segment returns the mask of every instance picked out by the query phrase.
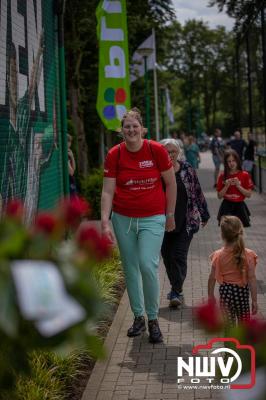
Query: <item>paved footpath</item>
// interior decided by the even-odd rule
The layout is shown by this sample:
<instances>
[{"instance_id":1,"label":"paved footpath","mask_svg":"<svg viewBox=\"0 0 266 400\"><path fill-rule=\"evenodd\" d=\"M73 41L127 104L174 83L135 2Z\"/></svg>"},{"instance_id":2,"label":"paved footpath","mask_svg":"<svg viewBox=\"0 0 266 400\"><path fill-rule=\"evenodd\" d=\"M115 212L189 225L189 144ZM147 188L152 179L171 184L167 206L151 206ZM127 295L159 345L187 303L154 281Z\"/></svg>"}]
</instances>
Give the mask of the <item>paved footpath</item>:
<instances>
[{"instance_id":1,"label":"paved footpath","mask_svg":"<svg viewBox=\"0 0 266 400\"><path fill-rule=\"evenodd\" d=\"M210 338L197 325L193 318L192 307L206 298L209 269L208 257L210 253L221 246L221 242L216 217L219 205L219 201L213 188L213 168L210 153L203 153L199 172L199 176L209 207L211 218L207 226L194 236L189 254L188 267L188 272L184 287L185 305L179 309L169 309L166 296L170 288L163 264L160 267L161 295L159 323L164 336L164 343L155 345L149 344L147 332L140 337L134 338L128 338L125 333L132 322L132 316L126 292L123 297L105 342L108 356L105 361L96 363L81 400L117 400L150 399L190 400L207 399L222 399L221 390L179 390L176 381L177 377L176 360L178 355L191 355L191 349L196 345L206 343ZM265 244L266 240L266 201L258 193L253 192L252 198L247 201L252 215L252 227L246 230L246 244L259 255L259 264L257 269L258 289L258 302L261 314L266 318L266 270L265 266L266 254Z\"/></svg>"}]
</instances>

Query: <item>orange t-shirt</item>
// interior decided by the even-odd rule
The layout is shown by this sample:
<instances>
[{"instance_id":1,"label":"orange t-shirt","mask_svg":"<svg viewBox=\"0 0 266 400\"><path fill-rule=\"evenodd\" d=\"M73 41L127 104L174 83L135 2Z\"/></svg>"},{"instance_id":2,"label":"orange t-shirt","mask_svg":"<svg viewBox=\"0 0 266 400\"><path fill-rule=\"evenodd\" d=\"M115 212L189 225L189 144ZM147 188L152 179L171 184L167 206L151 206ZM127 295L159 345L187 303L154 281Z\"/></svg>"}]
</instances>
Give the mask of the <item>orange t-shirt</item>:
<instances>
[{"instance_id":1,"label":"orange t-shirt","mask_svg":"<svg viewBox=\"0 0 266 400\"><path fill-rule=\"evenodd\" d=\"M210 255L210 258L212 265L215 269L215 278L220 284L224 283L235 284L241 286L245 286L247 283L247 272L249 268L255 268L257 263L257 256L255 252L249 249L245 248L245 260L244 269L245 273L242 275L238 267L235 262L233 253L233 249L230 247L223 247Z\"/></svg>"}]
</instances>

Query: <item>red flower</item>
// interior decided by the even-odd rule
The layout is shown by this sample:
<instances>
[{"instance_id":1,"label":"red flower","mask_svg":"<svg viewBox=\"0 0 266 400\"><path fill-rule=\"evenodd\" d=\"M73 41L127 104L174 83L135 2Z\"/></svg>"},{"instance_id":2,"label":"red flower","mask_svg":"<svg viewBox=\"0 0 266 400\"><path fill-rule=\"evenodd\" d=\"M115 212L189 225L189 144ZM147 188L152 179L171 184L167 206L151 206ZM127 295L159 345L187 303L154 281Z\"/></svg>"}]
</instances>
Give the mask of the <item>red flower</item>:
<instances>
[{"instance_id":1,"label":"red flower","mask_svg":"<svg viewBox=\"0 0 266 400\"><path fill-rule=\"evenodd\" d=\"M92 252L92 254L97 260L101 260L106 258L110 255L111 249L111 244L109 240L105 236L101 236L95 227L94 227L89 223L83 223L80 227L77 233L77 241L81 248L85 249L87 251Z\"/></svg>"},{"instance_id":2,"label":"red flower","mask_svg":"<svg viewBox=\"0 0 266 400\"><path fill-rule=\"evenodd\" d=\"M266 321L258 319L252 318L251 319L244 321L241 323L245 330L246 335L247 339L250 343L251 344L261 343L266 341L265 333L266 331Z\"/></svg>"},{"instance_id":3,"label":"red flower","mask_svg":"<svg viewBox=\"0 0 266 400\"><path fill-rule=\"evenodd\" d=\"M222 315L220 310L216 304L215 300L210 299L208 302L201 305L195 308L195 313L196 317L203 327L207 330L211 332L215 332L221 330L223 326L223 322Z\"/></svg>"},{"instance_id":4,"label":"red flower","mask_svg":"<svg viewBox=\"0 0 266 400\"><path fill-rule=\"evenodd\" d=\"M99 241L97 243L96 249L95 247L97 257L99 260L104 259L109 257L111 253L112 244L106 236L101 236Z\"/></svg>"},{"instance_id":5,"label":"red flower","mask_svg":"<svg viewBox=\"0 0 266 400\"><path fill-rule=\"evenodd\" d=\"M45 212L38 214L35 221L35 226L36 230L44 233L50 235L48 234L52 234L55 230L57 223L55 216L49 213Z\"/></svg>"},{"instance_id":6,"label":"red flower","mask_svg":"<svg viewBox=\"0 0 266 400\"><path fill-rule=\"evenodd\" d=\"M92 226L87 223L83 223L80 227L77 234L77 239L78 243L82 246L87 244L88 241L93 241L100 236L97 230Z\"/></svg>"},{"instance_id":7,"label":"red flower","mask_svg":"<svg viewBox=\"0 0 266 400\"><path fill-rule=\"evenodd\" d=\"M63 210L63 216L65 221L67 225L76 228L79 223L82 217L87 216L90 214L91 210L89 203L83 198L78 196L73 196L68 199L65 199L62 204Z\"/></svg>"},{"instance_id":8,"label":"red flower","mask_svg":"<svg viewBox=\"0 0 266 400\"><path fill-rule=\"evenodd\" d=\"M23 203L20 200L16 199L11 199L7 204L5 211L6 215L9 217L15 218L18 219L22 219L24 211Z\"/></svg>"}]
</instances>

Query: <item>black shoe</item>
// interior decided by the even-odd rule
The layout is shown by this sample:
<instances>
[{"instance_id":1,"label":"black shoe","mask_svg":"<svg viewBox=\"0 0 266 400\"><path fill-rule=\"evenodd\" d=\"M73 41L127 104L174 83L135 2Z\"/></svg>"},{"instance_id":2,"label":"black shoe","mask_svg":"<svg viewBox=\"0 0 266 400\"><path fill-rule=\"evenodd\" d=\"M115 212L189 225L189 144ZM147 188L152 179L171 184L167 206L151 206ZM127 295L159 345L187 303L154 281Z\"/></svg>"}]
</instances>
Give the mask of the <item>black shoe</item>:
<instances>
[{"instance_id":1,"label":"black shoe","mask_svg":"<svg viewBox=\"0 0 266 400\"><path fill-rule=\"evenodd\" d=\"M146 330L145 319L143 316L138 316L140 317L135 317L132 326L128 329L127 336L132 337L138 336L139 335Z\"/></svg>"},{"instance_id":2,"label":"black shoe","mask_svg":"<svg viewBox=\"0 0 266 400\"><path fill-rule=\"evenodd\" d=\"M156 319L154 320L152 320L148 321L149 337L149 342L154 343L161 343L163 340L163 336L161 332L159 327L158 320Z\"/></svg>"}]
</instances>

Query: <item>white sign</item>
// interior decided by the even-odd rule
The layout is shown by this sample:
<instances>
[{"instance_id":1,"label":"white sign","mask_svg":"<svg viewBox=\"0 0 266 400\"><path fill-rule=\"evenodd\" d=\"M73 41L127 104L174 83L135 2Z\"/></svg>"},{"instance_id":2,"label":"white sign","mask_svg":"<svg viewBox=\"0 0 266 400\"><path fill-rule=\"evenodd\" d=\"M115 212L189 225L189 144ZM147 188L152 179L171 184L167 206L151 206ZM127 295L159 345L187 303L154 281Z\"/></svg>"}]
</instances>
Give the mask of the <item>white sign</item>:
<instances>
[{"instance_id":1,"label":"white sign","mask_svg":"<svg viewBox=\"0 0 266 400\"><path fill-rule=\"evenodd\" d=\"M23 316L25 319L34 321L37 328L42 335L47 336L52 336L72 325L83 320L86 315L85 311L81 305L66 292L63 279L56 265L48 261L30 260L18 260L11 263L11 269L15 284L19 307Z\"/></svg>"}]
</instances>

